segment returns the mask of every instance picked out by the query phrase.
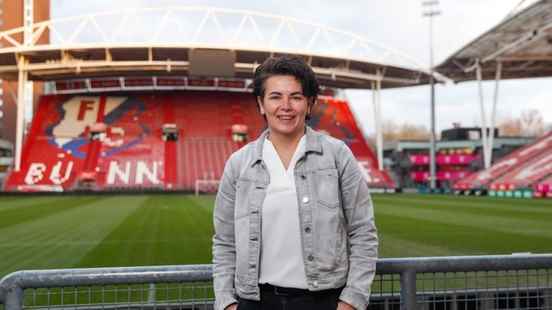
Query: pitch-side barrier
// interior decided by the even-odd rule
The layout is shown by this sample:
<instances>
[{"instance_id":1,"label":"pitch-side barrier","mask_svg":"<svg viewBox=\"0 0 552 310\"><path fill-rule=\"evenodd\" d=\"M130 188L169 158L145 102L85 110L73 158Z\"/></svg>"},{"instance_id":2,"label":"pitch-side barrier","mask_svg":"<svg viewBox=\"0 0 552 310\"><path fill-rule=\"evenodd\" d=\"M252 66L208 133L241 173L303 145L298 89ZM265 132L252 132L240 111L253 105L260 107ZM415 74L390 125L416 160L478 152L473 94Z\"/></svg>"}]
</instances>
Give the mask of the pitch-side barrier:
<instances>
[{"instance_id":1,"label":"pitch-side barrier","mask_svg":"<svg viewBox=\"0 0 552 310\"><path fill-rule=\"evenodd\" d=\"M430 257L379 259L377 265L377 274L371 289L371 302L368 309L390 310L395 309L453 309L552 309L552 254L497 255L494 256ZM8 275L0 281L0 309L8 310L33 309L213 309L212 265L185 265L181 266L166 266L20 271Z\"/></svg>"}]
</instances>

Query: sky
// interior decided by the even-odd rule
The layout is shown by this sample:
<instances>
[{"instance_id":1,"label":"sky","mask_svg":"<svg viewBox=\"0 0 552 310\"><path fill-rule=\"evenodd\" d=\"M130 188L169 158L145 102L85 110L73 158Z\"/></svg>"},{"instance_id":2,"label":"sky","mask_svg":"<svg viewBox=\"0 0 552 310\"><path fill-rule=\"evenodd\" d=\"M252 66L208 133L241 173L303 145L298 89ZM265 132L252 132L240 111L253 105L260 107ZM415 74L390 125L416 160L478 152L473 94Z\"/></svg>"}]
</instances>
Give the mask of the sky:
<instances>
[{"instance_id":1,"label":"sky","mask_svg":"<svg viewBox=\"0 0 552 310\"><path fill-rule=\"evenodd\" d=\"M97 0L91 1L51 0L52 19L130 8L142 8L196 5L248 10L286 16L355 33L367 39L405 53L429 67L429 21L422 17L422 0L301 0L256 1L252 0L217 1L159 0ZM439 64L456 51L501 21L521 2L525 5L535 0L440 0L441 15L434 19L434 63ZM499 99L497 110L497 120L519 117L524 110L535 109L540 111L546 123L552 124L552 78L544 79L510 80L500 82ZM466 126L477 126L482 124L476 82L465 82L454 85L439 85L436 89L436 131L450 128L454 122ZM428 86L413 87L382 91L382 119L396 122L423 125L429 128L430 116L429 96L430 91ZM346 95L358 120L366 134L374 133L374 118L370 90L346 90ZM485 105L489 116L491 110L494 82L485 82L484 87Z\"/></svg>"}]
</instances>

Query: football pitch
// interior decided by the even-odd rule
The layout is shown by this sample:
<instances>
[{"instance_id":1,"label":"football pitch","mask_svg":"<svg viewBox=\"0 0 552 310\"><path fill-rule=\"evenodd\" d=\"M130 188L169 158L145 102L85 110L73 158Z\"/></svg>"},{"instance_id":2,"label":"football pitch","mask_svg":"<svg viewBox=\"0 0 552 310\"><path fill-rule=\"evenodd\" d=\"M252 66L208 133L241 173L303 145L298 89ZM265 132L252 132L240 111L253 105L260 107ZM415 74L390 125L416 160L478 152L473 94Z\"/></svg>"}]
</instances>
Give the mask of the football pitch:
<instances>
[{"instance_id":1,"label":"football pitch","mask_svg":"<svg viewBox=\"0 0 552 310\"><path fill-rule=\"evenodd\" d=\"M0 277L17 270L30 269L150 265L202 264L211 262L211 249L213 196L165 195L28 196L0 197ZM391 257L498 254L508 254L516 252L552 253L552 200L530 200L407 194L373 196L380 239L380 257Z\"/></svg>"}]
</instances>

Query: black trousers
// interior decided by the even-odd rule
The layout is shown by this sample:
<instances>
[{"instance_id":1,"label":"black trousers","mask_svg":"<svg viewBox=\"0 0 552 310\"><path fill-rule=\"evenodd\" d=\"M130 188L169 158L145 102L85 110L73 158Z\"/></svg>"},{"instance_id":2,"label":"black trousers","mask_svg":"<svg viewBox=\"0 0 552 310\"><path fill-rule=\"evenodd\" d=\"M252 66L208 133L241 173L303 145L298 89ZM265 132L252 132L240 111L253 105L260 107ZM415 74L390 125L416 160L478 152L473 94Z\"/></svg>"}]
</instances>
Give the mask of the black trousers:
<instances>
[{"instance_id":1,"label":"black trousers","mask_svg":"<svg viewBox=\"0 0 552 310\"><path fill-rule=\"evenodd\" d=\"M261 288L261 296L260 301L256 301L244 299L239 299L237 310L336 310L337 308L338 299L342 289L327 290L319 292L312 292L298 293L294 292L290 294L280 292L271 288Z\"/></svg>"}]
</instances>

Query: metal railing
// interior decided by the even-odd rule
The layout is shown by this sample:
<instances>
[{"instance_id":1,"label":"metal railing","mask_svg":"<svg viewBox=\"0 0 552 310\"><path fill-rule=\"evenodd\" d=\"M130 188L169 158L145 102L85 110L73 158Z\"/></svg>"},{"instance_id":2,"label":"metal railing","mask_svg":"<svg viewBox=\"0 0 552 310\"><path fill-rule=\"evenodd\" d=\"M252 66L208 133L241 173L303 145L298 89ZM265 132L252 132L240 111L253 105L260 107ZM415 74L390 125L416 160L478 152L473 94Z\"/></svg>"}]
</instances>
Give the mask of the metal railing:
<instances>
[{"instance_id":1,"label":"metal railing","mask_svg":"<svg viewBox=\"0 0 552 310\"><path fill-rule=\"evenodd\" d=\"M372 286L369 310L418 309L552 309L552 255L516 255L379 259L377 266L377 274ZM10 310L27 309L158 309L212 309L213 300L212 283L212 267L208 265L188 265L183 266L130 267L120 268L70 269L33 271L19 271L6 276L0 282L0 309Z\"/></svg>"}]
</instances>

